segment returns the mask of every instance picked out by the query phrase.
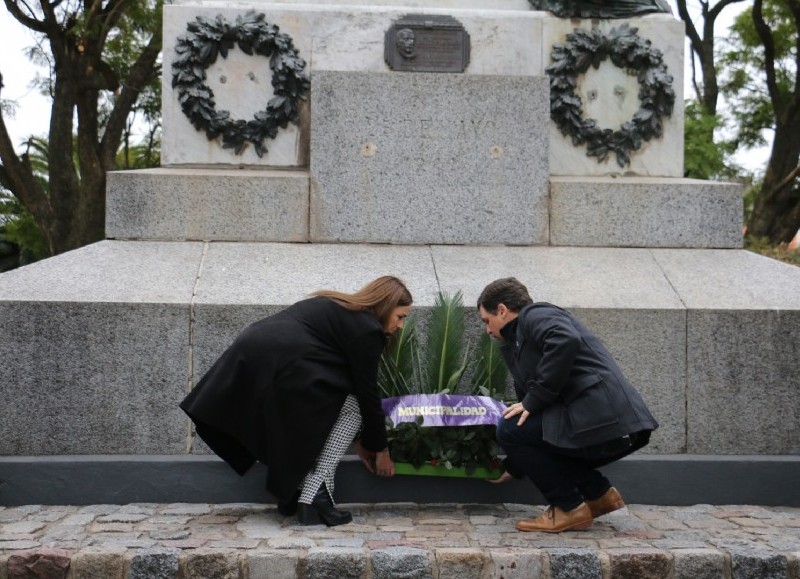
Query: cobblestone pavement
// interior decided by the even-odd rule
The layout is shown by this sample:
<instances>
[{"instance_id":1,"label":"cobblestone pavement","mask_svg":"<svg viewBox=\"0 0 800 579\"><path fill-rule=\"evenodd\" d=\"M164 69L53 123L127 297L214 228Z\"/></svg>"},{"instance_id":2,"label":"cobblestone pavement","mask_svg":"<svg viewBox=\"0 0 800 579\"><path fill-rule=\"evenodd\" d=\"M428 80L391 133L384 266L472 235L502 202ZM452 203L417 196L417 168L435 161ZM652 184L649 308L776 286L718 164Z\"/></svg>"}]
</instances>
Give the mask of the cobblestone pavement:
<instances>
[{"instance_id":1,"label":"cobblestone pavement","mask_svg":"<svg viewBox=\"0 0 800 579\"><path fill-rule=\"evenodd\" d=\"M555 535L516 532L514 521L537 514L543 507L511 504L487 505L457 504L418 505L393 503L340 505L354 512L354 523L338 527L304 526L278 514L273 506L254 504L155 504L0 507L0 579L25 577L52 578L229 578L434 578L634 578L800 578L800 508L745 506L712 506L670 507L633 505L596 520L592 529Z\"/></svg>"}]
</instances>

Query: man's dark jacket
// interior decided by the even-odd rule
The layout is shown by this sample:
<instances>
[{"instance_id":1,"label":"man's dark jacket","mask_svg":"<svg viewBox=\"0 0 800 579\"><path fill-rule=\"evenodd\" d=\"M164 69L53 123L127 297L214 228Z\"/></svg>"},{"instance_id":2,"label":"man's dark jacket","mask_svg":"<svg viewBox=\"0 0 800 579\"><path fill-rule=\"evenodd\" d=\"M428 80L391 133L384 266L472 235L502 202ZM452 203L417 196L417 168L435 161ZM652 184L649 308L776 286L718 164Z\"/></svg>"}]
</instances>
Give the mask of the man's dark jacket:
<instances>
[{"instance_id":1,"label":"man's dark jacket","mask_svg":"<svg viewBox=\"0 0 800 579\"><path fill-rule=\"evenodd\" d=\"M549 303L535 303L524 307L515 319L500 330L504 340L502 353L514 378L514 386L518 398L529 412L542 414L544 441L563 448L582 448L606 442L637 432L654 430L659 427L640 395L628 381L608 351L598 338L569 312Z\"/></svg>"},{"instance_id":2,"label":"man's dark jacket","mask_svg":"<svg viewBox=\"0 0 800 579\"><path fill-rule=\"evenodd\" d=\"M180 405L193 421L200 437L241 475L257 460L268 466L267 489L283 501L290 499L319 455L349 393L357 398L363 422L360 441L367 450L380 451L387 447L385 419L377 386L378 365L385 342L383 327L371 313L346 309L328 298L318 297L299 302L275 315L261 320L244 329Z\"/></svg>"}]
</instances>

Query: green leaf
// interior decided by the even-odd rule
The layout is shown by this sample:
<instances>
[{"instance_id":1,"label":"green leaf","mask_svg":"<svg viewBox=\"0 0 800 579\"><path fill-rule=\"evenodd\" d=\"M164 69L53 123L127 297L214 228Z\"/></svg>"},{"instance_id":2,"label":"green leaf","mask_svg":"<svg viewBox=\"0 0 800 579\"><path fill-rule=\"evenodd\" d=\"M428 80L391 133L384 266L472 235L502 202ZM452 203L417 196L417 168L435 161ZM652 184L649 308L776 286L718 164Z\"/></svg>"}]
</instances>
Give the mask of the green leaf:
<instances>
[{"instance_id":1,"label":"green leaf","mask_svg":"<svg viewBox=\"0 0 800 579\"><path fill-rule=\"evenodd\" d=\"M427 391L435 393L450 389L457 384L463 374L461 359L463 347L462 343L464 332L464 312L462 295L460 291L452 296L441 292L437 295L427 329L426 357L427 371Z\"/></svg>"}]
</instances>

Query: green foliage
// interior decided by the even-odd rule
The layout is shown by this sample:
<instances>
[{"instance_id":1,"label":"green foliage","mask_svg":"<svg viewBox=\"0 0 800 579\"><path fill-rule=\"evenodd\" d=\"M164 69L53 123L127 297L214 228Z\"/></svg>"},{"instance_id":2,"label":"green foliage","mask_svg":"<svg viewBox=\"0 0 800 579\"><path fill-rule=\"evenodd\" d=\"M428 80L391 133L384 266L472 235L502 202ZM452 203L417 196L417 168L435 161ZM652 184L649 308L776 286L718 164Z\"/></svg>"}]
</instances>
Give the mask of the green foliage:
<instances>
[{"instance_id":1,"label":"green foliage","mask_svg":"<svg viewBox=\"0 0 800 579\"><path fill-rule=\"evenodd\" d=\"M761 183L758 183L746 189L743 199L743 211L744 223L747 223L752 213L755 202L761 191Z\"/></svg>"},{"instance_id":2,"label":"green foliage","mask_svg":"<svg viewBox=\"0 0 800 579\"><path fill-rule=\"evenodd\" d=\"M745 10L737 17L726 39L722 40L722 47L719 59L720 89L730 105L731 116L736 126L736 140L739 145L750 148L766 144L765 132L773 129L776 121L774 105L767 90L764 73L766 66L764 47L756 31L751 12ZM775 68L778 93L778 104L783 107L790 102L795 91L797 30L787 2L783 0L765 0L763 4L764 18L772 30L775 47Z\"/></svg>"},{"instance_id":3,"label":"green foliage","mask_svg":"<svg viewBox=\"0 0 800 579\"><path fill-rule=\"evenodd\" d=\"M421 340L418 335L418 323L415 313L408 318L404 328L395 334L391 345L382 357L378 381L383 398L416 393L463 394L482 394L502 399L508 374L497 345L492 343L487 336L482 339L477 350L465 341L465 313L461 291L451 296L445 293L439 293L435 301L426 330L426 340ZM471 384L465 388L461 383L471 366L474 371Z\"/></svg>"},{"instance_id":4,"label":"green foliage","mask_svg":"<svg viewBox=\"0 0 800 579\"><path fill-rule=\"evenodd\" d=\"M684 147L684 173L685 177L707 180L735 176L738 171L736 166L728 162L729 157L736 151L735 143L727 141L715 142L715 131L722 126L721 117L707 114L698 102L689 100L685 106Z\"/></svg>"},{"instance_id":5,"label":"green foliage","mask_svg":"<svg viewBox=\"0 0 800 579\"><path fill-rule=\"evenodd\" d=\"M452 297L440 292L437 297L431 312L431 317L427 330L427 339L424 350L425 354L426 382L427 387L433 392L442 393L454 393L461 379L468 364L463 345L464 327L464 310L462 293L458 292Z\"/></svg>"},{"instance_id":6,"label":"green foliage","mask_svg":"<svg viewBox=\"0 0 800 579\"><path fill-rule=\"evenodd\" d=\"M478 344L478 353L472 381L481 395L487 396L498 399L503 399L508 379L508 370L500 352L499 342L490 338L488 334L483 333Z\"/></svg>"},{"instance_id":7,"label":"green foliage","mask_svg":"<svg viewBox=\"0 0 800 579\"><path fill-rule=\"evenodd\" d=\"M484 333L476 349L465 343L465 313L461 291L451 296L442 292L436 298L427 328L426 340L423 345L417 335L418 330L416 316L412 315L407 320L404 328L393 336L393 342L382 358L378 383L383 397L389 397L413 394L468 394L490 396L501 400L505 392L508 374L497 344ZM448 468L465 467L469 474L477 467L496 467L499 463L498 456L500 449L495 441L495 425L444 427L423 427L423 417L418 417L415 422L403 422L395 425L387 418L387 433L391 455L394 461L409 463L417 467L426 462L443 465ZM469 367L473 370L471 384L466 388L459 386Z\"/></svg>"},{"instance_id":8,"label":"green foliage","mask_svg":"<svg viewBox=\"0 0 800 579\"><path fill-rule=\"evenodd\" d=\"M414 393L415 384L421 383L421 368L416 331L417 317L411 314L406 320L404 326L393 335L391 344L382 357L378 379L378 385L383 397L391 397Z\"/></svg>"},{"instance_id":9,"label":"green foliage","mask_svg":"<svg viewBox=\"0 0 800 579\"><path fill-rule=\"evenodd\" d=\"M126 0L120 3L57 2L31 6L19 0L6 0L10 15L33 35L36 43L26 51L28 59L45 70L34 81L40 93L52 100L50 132L43 140L51 155L40 155L41 167L35 166L29 140L27 150L18 153L7 147L3 156L18 156L20 172L3 183L6 189L25 202L38 228L46 236L48 251L60 253L102 238L106 171L123 168L141 168L159 165L158 142L161 118L161 82L159 58L162 24L161 19L163 4L161 0ZM0 103L2 115L14 111L6 101ZM59 186L48 187L50 176Z\"/></svg>"},{"instance_id":10,"label":"green foliage","mask_svg":"<svg viewBox=\"0 0 800 579\"><path fill-rule=\"evenodd\" d=\"M30 214L16 197L0 188L0 271L4 271L36 261L48 256L48 252L45 240Z\"/></svg>"},{"instance_id":11,"label":"green foliage","mask_svg":"<svg viewBox=\"0 0 800 579\"><path fill-rule=\"evenodd\" d=\"M397 462L409 463L418 468L425 463L440 464L448 468L464 467L469 474L477 467L497 468L500 463L498 456L501 450L495 439L495 427L491 425L460 427L422 427L423 418L419 416L415 422L404 422L395 426L387 419L389 447L392 459Z\"/></svg>"},{"instance_id":12,"label":"green foliage","mask_svg":"<svg viewBox=\"0 0 800 579\"><path fill-rule=\"evenodd\" d=\"M0 271L4 271L34 262L49 256L49 250L45 239L31 214L14 194L4 186L7 181L4 167L0 166L0 245ZM44 190L48 191L47 168L47 156L48 144L46 139L31 137L26 141L23 157L30 167L34 178L38 180Z\"/></svg>"}]
</instances>

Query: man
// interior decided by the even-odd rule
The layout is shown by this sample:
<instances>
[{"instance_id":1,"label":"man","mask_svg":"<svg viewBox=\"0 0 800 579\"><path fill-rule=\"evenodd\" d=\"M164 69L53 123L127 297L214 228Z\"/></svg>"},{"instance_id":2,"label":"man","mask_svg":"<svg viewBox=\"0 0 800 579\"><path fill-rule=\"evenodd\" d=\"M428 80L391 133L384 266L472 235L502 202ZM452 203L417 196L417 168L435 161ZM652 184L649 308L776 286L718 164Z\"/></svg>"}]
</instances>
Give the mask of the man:
<instances>
[{"instance_id":1,"label":"man","mask_svg":"<svg viewBox=\"0 0 800 579\"><path fill-rule=\"evenodd\" d=\"M627 380L603 344L569 312L548 303L534 303L525 286L513 277L491 282L480 295L477 305L488 334L502 343L501 351L513 377L518 403L508 406L497 428L497 439L506 454L505 472L496 482L505 482L513 476L530 478L551 505L539 517L519 521L516 528L522 531L558 532L590 528L593 519L626 506L622 496L597 469L642 448L658 425L639 394Z\"/></svg>"},{"instance_id":2,"label":"man","mask_svg":"<svg viewBox=\"0 0 800 579\"><path fill-rule=\"evenodd\" d=\"M414 31L408 28L404 28L397 31L396 36L396 46L399 53L404 59L411 59L415 58L415 35Z\"/></svg>"}]
</instances>

